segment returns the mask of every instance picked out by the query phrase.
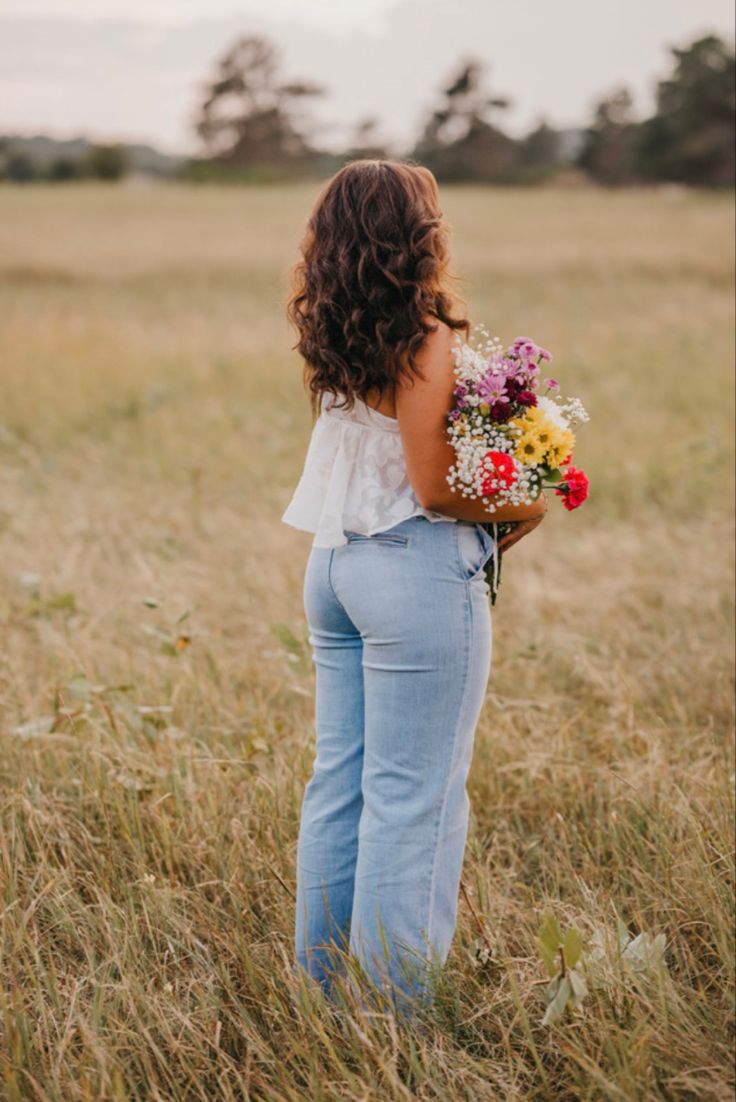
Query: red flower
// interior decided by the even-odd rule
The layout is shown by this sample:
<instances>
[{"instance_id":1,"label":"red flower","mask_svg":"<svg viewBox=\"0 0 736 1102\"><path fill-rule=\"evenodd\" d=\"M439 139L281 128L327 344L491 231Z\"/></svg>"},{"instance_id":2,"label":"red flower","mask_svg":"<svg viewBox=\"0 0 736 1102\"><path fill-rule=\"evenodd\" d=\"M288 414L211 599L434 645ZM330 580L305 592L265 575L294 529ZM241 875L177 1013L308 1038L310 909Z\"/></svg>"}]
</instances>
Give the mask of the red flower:
<instances>
[{"instance_id":1,"label":"red flower","mask_svg":"<svg viewBox=\"0 0 736 1102\"><path fill-rule=\"evenodd\" d=\"M490 417L492 421L503 423L509 420L514 414L513 406L511 402L494 402L490 407Z\"/></svg>"},{"instance_id":2,"label":"red flower","mask_svg":"<svg viewBox=\"0 0 736 1102\"><path fill-rule=\"evenodd\" d=\"M563 498L563 504L567 510L575 509L585 501L588 496L589 481L584 471L573 466L569 466L566 471L564 479L556 486L554 492Z\"/></svg>"},{"instance_id":3,"label":"red flower","mask_svg":"<svg viewBox=\"0 0 736 1102\"><path fill-rule=\"evenodd\" d=\"M516 481L517 477L515 465L511 456L503 452L491 450L484 455L484 468L488 471L481 484L481 491L484 496L491 496L499 492L500 485L492 486L491 481L495 480L508 488Z\"/></svg>"}]
</instances>

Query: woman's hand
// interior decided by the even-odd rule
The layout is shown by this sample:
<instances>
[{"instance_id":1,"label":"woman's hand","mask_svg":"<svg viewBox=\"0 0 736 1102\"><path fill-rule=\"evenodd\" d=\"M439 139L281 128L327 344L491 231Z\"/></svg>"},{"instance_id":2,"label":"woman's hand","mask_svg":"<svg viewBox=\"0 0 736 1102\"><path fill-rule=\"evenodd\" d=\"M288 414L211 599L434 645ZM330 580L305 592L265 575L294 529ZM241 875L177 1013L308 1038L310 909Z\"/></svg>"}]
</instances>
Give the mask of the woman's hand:
<instances>
[{"instance_id":1,"label":"woman's hand","mask_svg":"<svg viewBox=\"0 0 736 1102\"><path fill-rule=\"evenodd\" d=\"M546 497L541 495L544 499L544 508L538 515L521 521L513 522L513 529L498 539L497 549L500 551L506 551L517 542L536 528L541 522L546 514L547 504Z\"/></svg>"}]
</instances>

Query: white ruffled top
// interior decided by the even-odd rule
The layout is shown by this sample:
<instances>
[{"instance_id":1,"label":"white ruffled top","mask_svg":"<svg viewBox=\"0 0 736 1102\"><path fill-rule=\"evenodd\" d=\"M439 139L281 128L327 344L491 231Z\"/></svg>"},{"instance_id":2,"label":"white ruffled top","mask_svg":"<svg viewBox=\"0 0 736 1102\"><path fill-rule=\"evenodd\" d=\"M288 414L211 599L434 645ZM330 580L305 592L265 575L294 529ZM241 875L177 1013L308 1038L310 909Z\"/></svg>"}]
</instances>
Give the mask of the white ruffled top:
<instances>
[{"instance_id":1,"label":"white ruffled top","mask_svg":"<svg viewBox=\"0 0 736 1102\"><path fill-rule=\"evenodd\" d=\"M325 390L321 396L320 413L314 424L300 479L281 520L290 526L314 533L313 547L336 547L346 544L345 529L368 535L385 530L412 516L422 515L432 522L454 522L456 518L423 508L415 495L407 474L398 421L369 406L358 397L351 412L335 406L334 396Z\"/></svg>"}]
</instances>

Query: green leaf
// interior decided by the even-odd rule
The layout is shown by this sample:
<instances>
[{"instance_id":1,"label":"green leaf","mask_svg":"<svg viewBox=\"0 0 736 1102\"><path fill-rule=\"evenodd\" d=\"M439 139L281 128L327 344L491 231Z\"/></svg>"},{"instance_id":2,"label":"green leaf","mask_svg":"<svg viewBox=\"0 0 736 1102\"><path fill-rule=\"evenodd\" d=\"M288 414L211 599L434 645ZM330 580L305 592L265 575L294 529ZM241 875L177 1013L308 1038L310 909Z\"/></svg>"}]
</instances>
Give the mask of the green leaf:
<instances>
[{"instance_id":1,"label":"green leaf","mask_svg":"<svg viewBox=\"0 0 736 1102\"><path fill-rule=\"evenodd\" d=\"M555 993L548 1005L541 1023L543 1025L548 1025L558 1020L564 1015L568 1001L572 995L572 989L569 978L566 974L565 977L560 976Z\"/></svg>"},{"instance_id":2,"label":"green leaf","mask_svg":"<svg viewBox=\"0 0 736 1102\"><path fill-rule=\"evenodd\" d=\"M562 937L559 923L555 915L550 911L545 911L542 923L538 931L538 938L552 953L556 952L562 944Z\"/></svg>"},{"instance_id":3,"label":"green leaf","mask_svg":"<svg viewBox=\"0 0 736 1102\"><path fill-rule=\"evenodd\" d=\"M560 469L555 469L544 475L544 482L550 482L555 483L561 481L564 476L564 472Z\"/></svg>"},{"instance_id":4,"label":"green leaf","mask_svg":"<svg viewBox=\"0 0 736 1102\"><path fill-rule=\"evenodd\" d=\"M75 594L71 592L62 592L46 600L45 607L50 610L54 610L74 612L77 610Z\"/></svg>"},{"instance_id":5,"label":"green leaf","mask_svg":"<svg viewBox=\"0 0 736 1102\"><path fill-rule=\"evenodd\" d=\"M65 687L70 694L83 700L89 700L94 688L92 684L85 675L80 673L75 675L67 682Z\"/></svg>"},{"instance_id":6,"label":"green leaf","mask_svg":"<svg viewBox=\"0 0 736 1102\"><path fill-rule=\"evenodd\" d=\"M565 961L568 968L574 968L578 962L582 954L583 942L582 936L578 930L571 928L564 937L563 948Z\"/></svg>"},{"instance_id":7,"label":"green leaf","mask_svg":"<svg viewBox=\"0 0 736 1102\"><path fill-rule=\"evenodd\" d=\"M588 988L582 975L573 968L568 974L573 995L571 1001L571 1005L575 1007L579 1006L582 1001L588 994Z\"/></svg>"},{"instance_id":8,"label":"green leaf","mask_svg":"<svg viewBox=\"0 0 736 1102\"><path fill-rule=\"evenodd\" d=\"M554 976L559 970L559 963L555 955L541 939L537 938L536 940L543 963L549 975Z\"/></svg>"},{"instance_id":9,"label":"green leaf","mask_svg":"<svg viewBox=\"0 0 736 1102\"><path fill-rule=\"evenodd\" d=\"M636 973L644 973L657 968L663 961L663 955L666 939L664 934L660 933L654 938L647 932L641 932L627 944L622 954L623 961Z\"/></svg>"}]
</instances>

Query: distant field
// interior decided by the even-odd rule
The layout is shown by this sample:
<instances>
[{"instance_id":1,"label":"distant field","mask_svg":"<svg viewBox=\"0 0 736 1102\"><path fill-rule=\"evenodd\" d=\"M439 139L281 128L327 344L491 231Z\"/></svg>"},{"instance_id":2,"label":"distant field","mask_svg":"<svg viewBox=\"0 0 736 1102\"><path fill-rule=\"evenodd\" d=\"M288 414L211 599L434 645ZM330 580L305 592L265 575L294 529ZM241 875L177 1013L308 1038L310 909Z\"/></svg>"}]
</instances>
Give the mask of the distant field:
<instances>
[{"instance_id":1,"label":"distant field","mask_svg":"<svg viewBox=\"0 0 736 1102\"><path fill-rule=\"evenodd\" d=\"M575 458L591 477L591 499L575 514L553 507L538 532L509 553L494 619L493 667L469 784L473 813L463 879L475 916L464 897L443 996L427 1038L393 1037L379 1019L369 1034L345 1038L317 1002L297 994L290 977L295 845L301 796L313 758L313 674L300 588L311 537L279 523L298 476L312 424L281 302L315 188L67 187L0 189L0 1098L61 1102L115 1099L560 1101L732 1100L733 1021L733 204L729 197L684 193L443 189L442 198L471 315L505 340L525 333L554 351L554 375L587 405ZM608 985L591 993L575 1019L543 1027L545 973L534 940L545 907L582 932L588 953L595 929L666 934L665 969L637 982L614 962ZM476 915L495 951L481 968L468 951L479 934Z\"/></svg>"}]
</instances>

